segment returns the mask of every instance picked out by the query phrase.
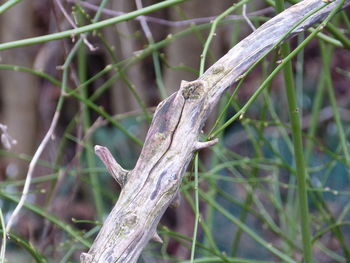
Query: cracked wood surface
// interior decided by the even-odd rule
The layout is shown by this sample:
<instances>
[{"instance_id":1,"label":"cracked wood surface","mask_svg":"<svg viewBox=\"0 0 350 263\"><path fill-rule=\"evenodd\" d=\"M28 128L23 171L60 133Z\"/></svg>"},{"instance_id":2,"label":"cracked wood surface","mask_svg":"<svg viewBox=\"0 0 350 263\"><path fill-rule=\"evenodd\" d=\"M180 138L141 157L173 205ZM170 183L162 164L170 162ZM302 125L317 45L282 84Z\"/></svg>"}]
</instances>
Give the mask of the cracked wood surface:
<instances>
[{"instance_id":1,"label":"cracked wood surface","mask_svg":"<svg viewBox=\"0 0 350 263\"><path fill-rule=\"evenodd\" d=\"M289 8L267 22L239 43L211 67L197 80L190 82L183 81L178 92L173 94L158 105L139 158L134 169L128 172L119 166L106 147L99 146L95 147L96 154L101 158L110 173L122 187L119 199L107 218L88 253L81 253L81 263L95 263L136 262L143 249L151 239L161 243L162 241L155 231L160 219L169 205L178 202L177 197L182 178L195 151L211 146L218 141L199 142L198 138L201 130L208 116L227 87L237 82L242 74L261 57L271 50L289 30L305 16L326 3L319 0L305 0ZM291 37L324 19L336 5L338 1L329 4L311 16L293 30L287 37ZM349 6L350 0L346 0L345 5Z\"/></svg>"}]
</instances>

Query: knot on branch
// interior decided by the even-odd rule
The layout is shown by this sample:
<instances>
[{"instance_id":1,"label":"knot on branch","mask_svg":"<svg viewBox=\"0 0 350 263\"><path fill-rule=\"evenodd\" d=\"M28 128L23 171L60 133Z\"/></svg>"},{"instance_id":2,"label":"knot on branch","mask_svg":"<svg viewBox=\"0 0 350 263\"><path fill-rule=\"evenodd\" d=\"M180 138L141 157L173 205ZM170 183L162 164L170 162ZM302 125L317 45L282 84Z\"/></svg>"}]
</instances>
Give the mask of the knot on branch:
<instances>
[{"instance_id":1,"label":"knot on branch","mask_svg":"<svg viewBox=\"0 0 350 263\"><path fill-rule=\"evenodd\" d=\"M95 152L98 157L99 157L106 167L110 174L118 183L122 188L126 183L128 178L128 175L129 171L122 168L117 162L114 158L110 151L109 152L108 148L102 146L96 145L95 148Z\"/></svg>"},{"instance_id":2,"label":"knot on branch","mask_svg":"<svg viewBox=\"0 0 350 263\"><path fill-rule=\"evenodd\" d=\"M205 81L201 80L197 80L189 82L187 81L182 80L181 82L180 91L182 95L185 100L196 100L201 98L204 96L207 89L207 86Z\"/></svg>"}]
</instances>

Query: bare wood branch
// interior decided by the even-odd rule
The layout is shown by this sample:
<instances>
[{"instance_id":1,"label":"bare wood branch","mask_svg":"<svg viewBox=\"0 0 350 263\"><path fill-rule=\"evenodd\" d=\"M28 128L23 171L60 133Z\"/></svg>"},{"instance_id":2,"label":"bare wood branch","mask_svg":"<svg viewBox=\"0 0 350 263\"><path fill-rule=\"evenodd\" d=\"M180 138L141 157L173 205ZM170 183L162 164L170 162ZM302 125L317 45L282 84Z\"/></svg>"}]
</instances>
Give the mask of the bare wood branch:
<instances>
[{"instance_id":1,"label":"bare wood branch","mask_svg":"<svg viewBox=\"0 0 350 263\"><path fill-rule=\"evenodd\" d=\"M147 134L144 146L134 169L128 173L128 179L123 187L118 201L108 217L88 253L83 253L81 257L81 263L136 262L139 255L150 239L154 238L158 240L156 230L159 221L168 206L176 199L182 178L193 155L194 151L212 145L216 141L199 143L198 138L202 128L209 114L227 87L237 82L250 66L263 56L304 17L326 3L319 0L306 0L291 7L273 18L235 46L223 57L212 66L197 80L190 82L183 81L178 92L173 94L158 105L151 125ZM308 18L291 32L288 37L303 31L325 18L339 2L335 1L329 4ZM114 161L104 162L113 175L113 170L108 163ZM295 262L289 258L283 258L289 262ZM350 0L346 0L346 6L350 5ZM272 253L277 250L273 247Z\"/></svg>"}]
</instances>

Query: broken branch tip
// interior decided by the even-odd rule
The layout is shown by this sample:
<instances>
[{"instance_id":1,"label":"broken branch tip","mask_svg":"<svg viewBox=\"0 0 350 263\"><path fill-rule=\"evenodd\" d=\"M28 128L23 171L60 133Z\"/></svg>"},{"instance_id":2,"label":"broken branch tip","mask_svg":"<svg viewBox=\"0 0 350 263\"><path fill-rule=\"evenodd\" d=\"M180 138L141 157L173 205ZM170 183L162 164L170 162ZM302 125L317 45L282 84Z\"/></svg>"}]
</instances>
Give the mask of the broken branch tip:
<instances>
[{"instance_id":1,"label":"broken branch tip","mask_svg":"<svg viewBox=\"0 0 350 263\"><path fill-rule=\"evenodd\" d=\"M194 146L195 151L196 150L199 150L210 147L216 144L217 142L218 144L219 139L217 138L214 139L209 141L203 142L201 142L197 141Z\"/></svg>"},{"instance_id":2,"label":"broken branch tip","mask_svg":"<svg viewBox=\"0 0 350 263\"><path fill-rule=\"evenodd\" d=\"M152 240L158 243L163 244L163 240L162 239L158 234L159 233L155 233L153 237L152 236Z\"/></svg>"}]
</instances>

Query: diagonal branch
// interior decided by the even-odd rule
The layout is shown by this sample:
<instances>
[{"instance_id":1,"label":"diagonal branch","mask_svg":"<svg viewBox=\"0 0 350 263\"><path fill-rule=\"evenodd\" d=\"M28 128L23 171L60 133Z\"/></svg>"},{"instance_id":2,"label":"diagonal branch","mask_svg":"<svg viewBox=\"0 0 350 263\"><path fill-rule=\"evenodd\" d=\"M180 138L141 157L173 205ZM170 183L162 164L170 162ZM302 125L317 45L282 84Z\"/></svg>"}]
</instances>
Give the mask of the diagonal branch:
<instances>
[{"instance_id":1,"label":"diagonal branch","mask_svg":"<svg viewBox=\"0 0 350 263\"><path fill-rule=\"evenodd\" d=\"M324 19L342 2L338 0L331 3L326 3L319 0L304 0L271 19L234 47L223 57L212 66L197 80L190 82L183 81L178 92L173 94L158 105L146 138L144 146L134 169L128 173L128 179L123 187L118 201L108 217L88 253L82 253L81 258L81 263L135 262L144 248L152 237L157 240L156 228L160 219L167 208L176 198L182 178L196 150L212 145L215 141L205 143L198 141L199 135L208 116L228 86L236 83L249 68L284 40L291 37ZM273 246L269 246L269 251L285 262L296 262L291 258L284 254ZM350 5L350 0L345 0L344 7ZM108 170L112 169L107 163Z\"/></svg>"}]
</instances>

